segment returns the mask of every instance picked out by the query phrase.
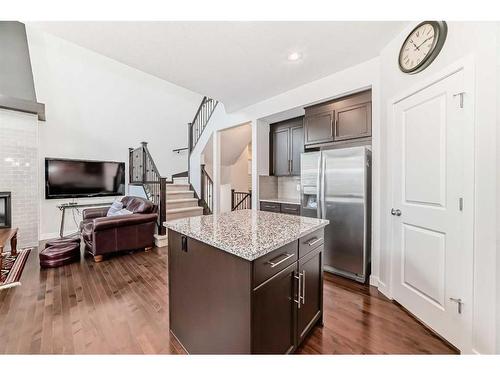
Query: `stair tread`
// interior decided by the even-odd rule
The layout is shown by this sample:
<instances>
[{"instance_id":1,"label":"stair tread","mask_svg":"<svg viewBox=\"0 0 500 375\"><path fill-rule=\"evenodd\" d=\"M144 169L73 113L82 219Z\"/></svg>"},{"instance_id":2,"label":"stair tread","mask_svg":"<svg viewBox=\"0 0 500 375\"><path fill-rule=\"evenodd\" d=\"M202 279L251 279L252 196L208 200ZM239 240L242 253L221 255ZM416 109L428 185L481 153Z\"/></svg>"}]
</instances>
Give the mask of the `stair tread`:
<instances>
[{"instance_id":1,"label":"stair tread","mask_svg":"<svg viewBox=\"0 0 500 375\"><path fill-rule=\"evenodd\" d=\"M177 190L169 191L167 190L166 194L180 194L193 193L193 191L191 190Z\"/></svg>"},{"instance_id":2,"label":"stair tread","mask_svg":"<svg viewBox=\"0 0 500 375\"><path fill-rule=\"evenodd\" d=\"M198 199L196 198L182 198L180 199L169 199L165 201L168 203L176 203L193 202L198 201Z\"/></svg>"},{"instance_id":3,"label":"stair tread","mask_svg":"<svg viewBox=\"0 0 500 375\"><path fill-rule=\"evenodd\" d=\"M171 186L177 186L175 187L184 186L188 188L189 188L190 185L189 184L179 183L173 183L171 184L167 184L167 188Z\"/></svg>"},{"instance_id":4,"label":"stair tread","mask_svg":"<svg viewBox=\"0 0 500 375\"><path fill-rule=\"evenodd\" d=\"M172 209L167 209L166 212L167 214L172 213L170 214L183 212L196 211L203 210L203 207L195 206L193 207L178 208Z\"/></svg>"}]
</instances>

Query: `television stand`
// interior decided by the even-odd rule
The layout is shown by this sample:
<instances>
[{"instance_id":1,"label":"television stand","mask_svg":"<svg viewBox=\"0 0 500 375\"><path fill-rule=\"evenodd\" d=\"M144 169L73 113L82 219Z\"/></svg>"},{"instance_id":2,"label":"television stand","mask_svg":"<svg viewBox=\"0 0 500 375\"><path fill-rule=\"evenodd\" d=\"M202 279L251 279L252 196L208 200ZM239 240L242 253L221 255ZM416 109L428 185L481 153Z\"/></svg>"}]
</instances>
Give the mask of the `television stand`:
<instances>
[{"instance_id":1,"label":"television stand","mask_svg":"<svg viewBox=\"0 0 500 375\"><path fill-rule=\"evenodd\" d=\"M65 213L67 209L84 208L96 207L100 207L111 206L113 202L86 203L82 204L75 202L70 202L68 203L64 203L56 206L62 212L61 219L60 228L60 232L59 234L61 239L64 235L64 231Z\"/></svg>"}]
</instances>

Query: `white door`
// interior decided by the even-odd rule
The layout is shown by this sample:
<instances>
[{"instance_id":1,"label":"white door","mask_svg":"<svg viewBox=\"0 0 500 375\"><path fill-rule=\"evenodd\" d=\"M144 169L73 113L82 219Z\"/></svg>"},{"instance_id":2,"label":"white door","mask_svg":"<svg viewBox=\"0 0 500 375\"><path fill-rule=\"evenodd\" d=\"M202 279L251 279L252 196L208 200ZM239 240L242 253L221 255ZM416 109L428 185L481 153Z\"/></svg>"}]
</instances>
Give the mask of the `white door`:
<instances>
[{"instance_id":1,"label":"white door","mask_svg":"<svg viewBox=\"0 0 500 375\"><path fill-rule=\"evenodd\" d=\"M471 123L467 115L471 99L468 95L466 101L459 93L464 91L464 71L461 70L394 104L393 203L393 230L393 298L432 329L462 351L468 351L472 318L472 281L473 259L472 236L472 174L473 162L469 160L473 139L469 139Z\"/></svg>"}]
</instances>

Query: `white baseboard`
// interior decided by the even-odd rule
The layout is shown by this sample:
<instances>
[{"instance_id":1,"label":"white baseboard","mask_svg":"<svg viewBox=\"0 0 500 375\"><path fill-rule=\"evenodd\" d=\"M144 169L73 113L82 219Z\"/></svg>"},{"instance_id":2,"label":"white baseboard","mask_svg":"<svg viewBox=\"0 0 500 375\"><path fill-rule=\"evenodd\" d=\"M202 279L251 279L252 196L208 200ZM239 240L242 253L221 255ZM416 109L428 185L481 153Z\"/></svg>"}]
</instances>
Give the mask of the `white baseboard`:
<instances>
[{"instance_id":1,"label":"white baseboard","mask_svg":"<svg viewBox=\"0 0 500 375\"><path fill-rule=\"evenodd\" d=\"M379 278L377 276L371 275L370 275L369 279L369 283L370 285L378 288L379 284Z\"/></svg>"}]
</instances>

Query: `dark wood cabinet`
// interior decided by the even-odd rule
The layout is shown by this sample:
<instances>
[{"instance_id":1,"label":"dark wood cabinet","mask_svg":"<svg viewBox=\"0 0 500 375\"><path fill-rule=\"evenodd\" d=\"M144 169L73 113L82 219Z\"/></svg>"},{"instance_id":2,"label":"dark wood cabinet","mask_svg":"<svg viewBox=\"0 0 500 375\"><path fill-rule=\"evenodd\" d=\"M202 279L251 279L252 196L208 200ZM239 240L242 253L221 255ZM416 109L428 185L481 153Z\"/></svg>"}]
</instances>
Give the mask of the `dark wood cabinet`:
<instances>
[{"instance_id":1,"label":"dark wood cabinet","mask_svg":"<svg viewBox=\"0 0 500 375\"><path fill-rule=\"evenodd\" d=\"M306 109L306 115L304 120L305 134L305 144L308 145L323 143L334 142L334 136L333 128L334 118L334 112L332 106L327 106L325 107L315 108L311 110Z\"/></svg>"},{"instance_id":2,"label":"dark wood cabinet","mask_svg":"<svg viewBox=\"0 0 500 375\"><path fill-rule=\"evenodd\" d=\"M283 203L263 201L260 201L260 210L263 211L275 212L294 215L300 216L300 205L296 204Z\"/></svg>"},{"instance_id":3,"label":"dark wood cabinet","mask_svg":"<svg viewBox=\"0 0 500 375\"><path fill-rule=\"evenodd\" d=\"M262 211L275 212L279 213L281 211L281 207L280 203L274 202L261 201L260 204L260 210Z\"/></svg>"},{"instance_id":4,"label":"dark wood cabinet","mask_svg":"<svg viewBox=\"0 0 500 375\"><path fill-rule=\"evenodd\" d=\"M355 94L329 102L320 104L305 108L304 126L305 132L305 146L317 146L321 144L325 144L357 139L371 137L371 91L366 91L361 93Z\"/></svg>"},{"instance_id":5,"label":"dark wood cabinet","mask_svg":"<svg viewBox=\"0 0 500 375\"><path fill-rule=\"evenodd\" d=\"M299 249L306 235L252 261L249 261L169 229L169 303L170 329L190 354L283 354L293 352L317 322L322 323L322 287L323 283L322 263L323 245L311 238L307 241L312 249L303 256L299 257ZM324 235L322 228L313 233L318 238Z\"/></svg>"},{"instance_id":6,"label":"dark wood cabinet","mask_svg":"<svg viewBox=\"0 0 500 375\"><path fill-rule=\"evenodd\" d=\"M299 260L298 272L301 284L301 295L302 293L301 307L298 311L297 322L297 334L299 343L303 340L311 328L319 319L322 324L322 267L323 261L322 259L323 249L322 245Z\"/></svg>"},{"instance_id":7,"label":"dark wood cabinet","mask_svg":"<svg viewBox=\"0 0 500 375\"><path fill-rule=\"evenodd\" d=\"M284 176L290 174L290 163L289 159L290 151L290 128L280 128L273 131L273 156L274 166L273 170L275 176Z\"/></svg>"},{"instance_id":8,"label":"dark wood cabinet","mask_svg":"<svg viewBox=\"0 0 500 375\"><path fill-rule=\"evenodd\" d=\"M273 124L271 124L270 131L270 175L281 176L300 175L300 155L304 150L304 140L303 117L296 118Z\"/></svg>"},{"instance_id":9,"label":"dark wood cabinet","mask_svg":"<svg viewBox=\"0 0 500 375\"><path fill-rule=\"evenodd\" d=\"M322 271L323 261L322 257L323 251L323 245L319 245L307 254L264 282L254 289L253 298L252 324L253 334L253 340L252 349L253 353L288 353L294 351L310 331L313 326L319 321L322 325L323 297L323 275ZM322 230L317 233L322 237ZM293 253L288 249L287 254Z\"/></svg>"},{"instance_id":10,"label":"dark wood cabinet","mask_svg":"<svg viewBox=\"0 0 500 375\"><path fill-rule=\"evenodd\" d=\"M304 151L304 129L301 121L301 125L290 127L290 174L294 176L300 176L300 163L301 155Z\"/></svg>"},{"instance_id":11,"label":"dark wood cabinet","mask_svg":"<svg viewBox=\"0 0 500 375\"><path fill-rule=\"evenodd\" d=\"M296 298L296 276L297 262L295 262L283 270L253 291L253 299L252 326L253 332L252 339L252 352L256 354L280 354L292 352L295 348L295 342L296 334L295 325L296 305L294 301Z\"/></svg>"},{"instance_id":12,"label":"dark wood cabinet","mask_svg":"<svg viewBox=\"0 0 500 375\"><path fill-rule=\"evenodd\" d=\"M371 136L371 102L366 102L353 105L348 105L344 107L339 107L335 113L335 122L334 137L335 141L349 140L351 139L362 138Z\"/></svg>"}]
</instances>

